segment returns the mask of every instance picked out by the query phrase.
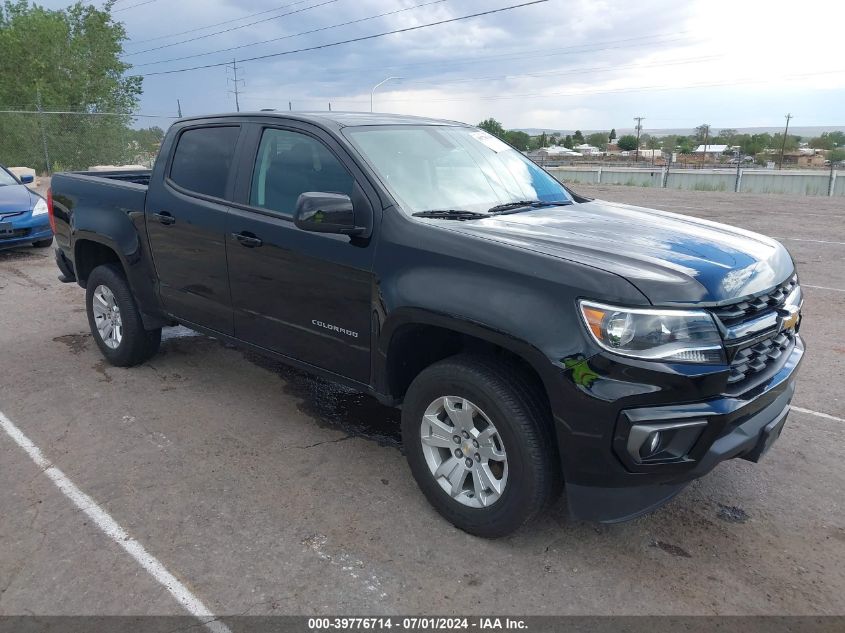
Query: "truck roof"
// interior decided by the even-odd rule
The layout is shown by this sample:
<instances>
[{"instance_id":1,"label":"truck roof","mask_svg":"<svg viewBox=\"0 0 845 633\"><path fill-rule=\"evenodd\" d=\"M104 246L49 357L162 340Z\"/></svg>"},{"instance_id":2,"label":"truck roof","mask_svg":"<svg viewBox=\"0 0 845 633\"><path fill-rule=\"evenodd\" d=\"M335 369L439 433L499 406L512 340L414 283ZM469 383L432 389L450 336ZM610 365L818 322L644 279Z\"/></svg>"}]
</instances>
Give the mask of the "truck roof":
<instances>
[{"instance_id":1,"label":"truck roof","mask_svg":"<svg viewBox=\"0 0 845 633\"><path fill-rule=\"evenodd\" d=\"M269 110L254 112L235 112L186 117L178 120L178 122L224 118L253 119L258 117L279 118L308 122L327 127L340 128L354 126L385 125L437 125L468 126L461 122L408 115L378 113L321 111L317 112L297 112Z\"/></svg>"}]
</instances>

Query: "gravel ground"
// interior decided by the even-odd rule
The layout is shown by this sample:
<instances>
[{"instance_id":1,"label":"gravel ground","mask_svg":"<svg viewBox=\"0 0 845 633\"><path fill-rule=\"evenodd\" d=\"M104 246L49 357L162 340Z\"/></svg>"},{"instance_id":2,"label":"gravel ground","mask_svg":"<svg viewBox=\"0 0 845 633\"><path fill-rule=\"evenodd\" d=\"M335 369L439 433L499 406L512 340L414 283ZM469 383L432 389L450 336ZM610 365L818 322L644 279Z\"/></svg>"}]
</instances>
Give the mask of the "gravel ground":
<instances>
[{"instance_id":1,"label":"gravel ground","mask_svg":"<svg viewBox=\"0 0 845 633\"><path fill-rule=\"evenodd\" d=\"M841 398L845 366L845 200L577 185L583 194L728 222L781 238L797 259L808 301L802 331L809 346L792 413L780 441L759 465L737 460L723 464L657 512L626 524L607 526L571 521L562 502L515 536L495 541L478 540L455 529L436 516L415 487L397 443L397 413L366 398L179 328L168 330L161 354L143 366L127 370L106 365L89 335L80 287L60 284L49 251L26 248L0 253L0 408L56 466L216 614L290 614L365 613L486 614L845 614L845 472L839 459L845 450L845 401ZM0 437L0 614L184 614L172 596L69 501L5 433Z\"/></svg>"}]
</instances>

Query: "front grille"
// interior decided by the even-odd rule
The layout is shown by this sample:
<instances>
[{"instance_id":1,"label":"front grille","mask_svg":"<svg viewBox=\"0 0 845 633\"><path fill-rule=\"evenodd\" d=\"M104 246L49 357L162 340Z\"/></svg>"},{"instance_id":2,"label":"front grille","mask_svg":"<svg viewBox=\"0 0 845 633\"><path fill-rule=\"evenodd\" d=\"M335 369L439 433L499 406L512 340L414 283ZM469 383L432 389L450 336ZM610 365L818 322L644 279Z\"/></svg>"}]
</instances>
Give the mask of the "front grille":
<instances>
[{"instance_id":1,"label":"front grille","mask_svg":"<svg viewBox=\"0 0 845 633\"><path fill-rule=\"evenodd\" d=\"M738 303L711 309L713 313L726 326L731 326L756 316L768 309L774 309L781 305L798 283L797 276L793 275L792 277L769 292Z\"/></svg>"},{"instance_id":2,"label":"front grille","mask_svg":"<svg viewBox=\"0 0 845 633\"><path fill-rule=\"evenodd\" d=\"M728 384L734 386L755 376L763 375L766 369L775 364L777 360L786 355L794 344L795 332L790 330L775 334L763 340L736 351L730 365L730 373L728 379Z\"/></svg>"},{"instance_id":3,"label":"front grille","mask_svg":"<svg viewBox=\"0 0 845 633\"><path fill-rule=\"evenodd\" d=\"M761 318L765 324L768 315L775 315L798 285L797 275L791 277L771 290L733 304L711 308L713 315L724 325L727 336L725 342L730 368L727 384L728 393L735 394L748 390L763 382L783 365L795 345L796 330L779 331L778 320L772 319L769 330L743 336L743 326L760 323Z\"/></svg>"}]
</instances>

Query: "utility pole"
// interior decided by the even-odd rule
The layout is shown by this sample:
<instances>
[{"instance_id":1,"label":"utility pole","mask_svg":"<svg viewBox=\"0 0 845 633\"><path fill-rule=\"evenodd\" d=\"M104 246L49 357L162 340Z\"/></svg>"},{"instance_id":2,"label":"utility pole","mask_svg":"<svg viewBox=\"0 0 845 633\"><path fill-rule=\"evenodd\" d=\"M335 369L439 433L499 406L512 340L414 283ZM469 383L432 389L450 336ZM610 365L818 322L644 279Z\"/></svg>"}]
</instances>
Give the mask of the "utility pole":
<instances>
[{"instance_id":1,"label":"utility pole","mask_svg":"<svg viewBox=\"0 0 845 633\"><path fill-rule=\"evenodd\" d=\"M177 107L178 117L181 118L182 118L182 113L180 100L177 97Z\"/></svg>"},{"instance_id":2,"label":"utility pole","mask_svg":"<svg viewBox=\"0 0 845 633\"><path fill-rule=\"evenodd\" d=\"M239 88L240 84L244 82L244 80L238 78L238 68L236 59L233 59L232 65L233 73L233 78L227 77L227 84L229 81L233 82L234 90L227 90L228 93L233 93L235 97L236 109L237 112L240 112L239 101L239 96L240 92Z\"/></svg>"},{"instance_id":3,"label":"utility pole","mask_svg":"<svg viewBox=\"0 0 845 633\"><path fill-rule=\"evenodd\" d=\"M779 169L782 169L784 158L785 146L788 130L790 120L792 117L791 112L785 115L786 123L782 141L782 145L781 149Z\"/></svg>"},{"instance_id":4,"label":"utility pole","mask_svg":"<svg viewBox=\"0 0 845 633\"><path fill-rule=\"evenodd\" d=\"M637 134L636 135L637 143L635 159L635 163L638 163L639 157L639 142L642 126L641 122L645 117L639 116L634 118L634 120L637 121L636 130Z\"/></svg>"},{"instance_id":5,"label":"utility pole","mask_svg":"<svg viewBox=\"0 0 845 633\"><path fill-rule=\"evenodd\" d=\"M710 124L704 124L703 126L705 131L704 142L704 148L702 165L700 166L704 167L707 161L707 154Z\"/></svg>"}]
</instances>

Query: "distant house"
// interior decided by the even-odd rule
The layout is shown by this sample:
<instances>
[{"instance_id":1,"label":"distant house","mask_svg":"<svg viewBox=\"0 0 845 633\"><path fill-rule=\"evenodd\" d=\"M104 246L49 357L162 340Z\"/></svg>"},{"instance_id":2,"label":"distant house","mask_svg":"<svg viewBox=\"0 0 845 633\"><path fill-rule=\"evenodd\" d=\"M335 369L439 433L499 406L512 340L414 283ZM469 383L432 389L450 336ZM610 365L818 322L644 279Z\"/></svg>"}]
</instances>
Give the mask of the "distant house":
<instances>
[{"instance_id":1,"label":"distant house","mask_svg":"<svg viewBox=\"0 0 845 633\"><path fill-rule=\"evenodd\" d=\"M709 144L707 145L700 145L693 151L693 155L718 155L724 153L728 149L728 145L724 144Z\"/></svg>"},{"instance_id":2,"label":"distant house","mask_svg":"<svg viewBox=\"0 0 845 633\"><path fill-rule=\"evenodd\" d=\"M582 154L563 146L551 146L549 147L541 148L529 153L528 156L533 159L558 159L583 156Z\"/></svg>"},{"instance_id":3,"label":"distant house","mask_svg":"<svg viewBox=\"0 0 845 633\"><path fill-rule=\"evenodd\" d=\"M578 145L574 146L574 150L585 156L594 156L601 155L602 151L598 148L593 146L585 143Z\"/></svg>"}]
</instances>

